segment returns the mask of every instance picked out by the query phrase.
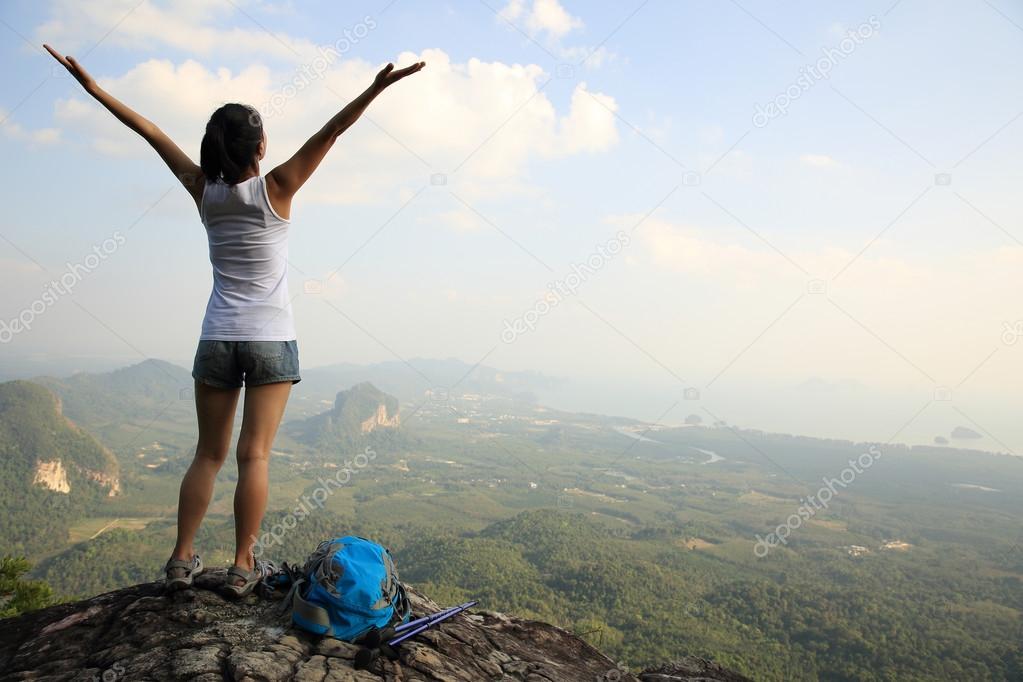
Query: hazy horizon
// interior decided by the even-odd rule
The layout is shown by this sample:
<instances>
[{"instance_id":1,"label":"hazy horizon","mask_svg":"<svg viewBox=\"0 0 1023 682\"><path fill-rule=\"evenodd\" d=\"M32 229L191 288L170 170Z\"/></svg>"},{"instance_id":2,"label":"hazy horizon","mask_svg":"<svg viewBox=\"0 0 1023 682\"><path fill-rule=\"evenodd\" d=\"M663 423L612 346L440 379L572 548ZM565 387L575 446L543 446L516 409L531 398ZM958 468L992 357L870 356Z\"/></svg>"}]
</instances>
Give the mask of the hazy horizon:
<instances>
[{"instance_id":1,"label":"hazy horizon","mask_svg":"<svg viewBox=\"0 0 1023 682\"><path fill-rule=\"evenodd\" d=\"M1016 455L1006 445L973 425L960 414L958 420L945 401L933 401L934 406L945 409L929 420L916 417L916 429L905 428L895 433L864 434L862 430L851 426L845 414L828 414L840 400L845 399L848 409L863 408L854 398L865 395L865 387L854 385L835 385L815 377L797 385L773 388L784 394L783 410L801 398L805 402L797 415L788 415L772 406L769 386L763 396L747 396L747 401L733 400L731 413L745 418L726 420L731 426L826 439L839 439L857 442L891 442L912 445L933 445ZM613 386L589 385L563 377L539 373L538 379L550 379L553 385L536 389L535 393L538 403L550 408L573 412L601 414L612 417L624 417L666 427L683 425L687 416L697 414L708 426L722 416L701 405L701 400L683 397L666 404L657 403L658 390L644 391L641 386L625 392L615 391ZM0 381L47 376L62 378L79 373L103 373L135 365L134 361L121 363L96 361L87 366L71 368L65 359L56 365L43 364L22 366L18 371L0 364ZM408 376L422 381L426 391L425 376L412 368L424 361L455 361L470 366L474 364L458 358L410 358L362 365L345 362L330 363L304 368L311 373L341 365L372 370L375 365L391 363L401 368L408 365ZM979 437L951 437L951 430L960 426L972 429ZM897 402L873 405L876 419ZM830 402L814 410L814 401L822 395L832 394ZM190 362L154 357L189 370ZM335 387L338 391L349 388L354 381ZM935 435L947 438L947 443L935 443ZM648 414L658 408L659 412L653 419ZM938 430L928 433L929 426ZM504 368L490 367L503 372Z\"/></svg>"},{"instance_id":2,"label":"hazy horizon","mask_svg":"<svg viewBox=\"0 0 1023 682\"><path fill-rule=\"evenodd\" d=\"M1023 244L1016 179L1023 140L1022 14L1005 3L900 2L774 4L763 1L686 6L652 3L618 7L557 0L447 3L437 7L401 2L331 4L155 2L13 3L1 10L4 63L0 145L8 207L0 224L0 323L30 318L30 328L0 338L4 365L117 367L155 356L190 368L211 281L205 237L193 205L150 149L93 102L40 50L43 40L78 58L107 88L162 127L195 157L205 119L222 101L243 100L263 109L270 140L265 173L367 84L380 63L424 60L428 68L399 91L386 93L340 142L294 204L290 282L303 367L449 356L510 371L537 371L569 382L551 405L677 425L690 413L769 431L883 442L929 443L963 425L983 435L954 445L1023 454L1023 431L1011 378L1021 371ZM78 268L72 292L45 300L51 282Z\"/></svg>"}]
</instances>

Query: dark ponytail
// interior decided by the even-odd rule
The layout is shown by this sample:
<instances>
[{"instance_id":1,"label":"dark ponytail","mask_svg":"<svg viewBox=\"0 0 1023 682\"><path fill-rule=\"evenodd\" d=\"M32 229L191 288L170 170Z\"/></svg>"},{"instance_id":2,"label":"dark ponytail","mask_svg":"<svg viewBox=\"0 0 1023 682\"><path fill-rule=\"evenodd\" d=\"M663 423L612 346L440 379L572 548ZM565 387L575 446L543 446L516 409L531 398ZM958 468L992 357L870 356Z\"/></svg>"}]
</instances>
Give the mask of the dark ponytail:
<instances>
[{"instance_id":1,"label":"dark ponytail","mask_svg":"<svg viewBox=\"0 0 1023 682\"><path fill-rule=\"evenodd\" d=\"M257 111L250 106L234 103L228 103L215 110L207 124L200 151L200 166L208 181L222 180L229 184L236 184L244 171L252 166L258 157L259 147L263 139L262 121Z\"/></svg>"}]
</instances>

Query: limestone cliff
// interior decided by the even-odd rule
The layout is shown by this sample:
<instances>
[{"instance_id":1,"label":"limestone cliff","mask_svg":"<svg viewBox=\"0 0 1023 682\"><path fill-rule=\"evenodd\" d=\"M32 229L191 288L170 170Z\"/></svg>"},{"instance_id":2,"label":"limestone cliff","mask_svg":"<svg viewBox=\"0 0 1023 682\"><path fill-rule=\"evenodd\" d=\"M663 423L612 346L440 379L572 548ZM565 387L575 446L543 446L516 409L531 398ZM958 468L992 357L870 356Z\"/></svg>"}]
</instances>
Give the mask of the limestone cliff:
<instances>
[{"instance_id":1,"label":"limestone cliff","mask_svg":"<svg viewBox=\"0 0 1023 682\"><path fill-rule=\"evenodd\" d=\"M67 471L60 459L49 461L38 461L36 465L35 471L32 483L52 491L68 494L71 489L67 476Z\"/></svg>"},{"instance_id":2,"label":"limestone cliff","mask_svg":"<svg viewBox=\"0 0 1023 682\"><path fill-rule=\"evenodd\" d=\"M363 421L360 426L360 430L363 434L371 432L378 427L389 428L397 428L400 424L399 414L388 415L388 407L382 403L378 405L374 414Z\"/></svg>"}]
</instances>

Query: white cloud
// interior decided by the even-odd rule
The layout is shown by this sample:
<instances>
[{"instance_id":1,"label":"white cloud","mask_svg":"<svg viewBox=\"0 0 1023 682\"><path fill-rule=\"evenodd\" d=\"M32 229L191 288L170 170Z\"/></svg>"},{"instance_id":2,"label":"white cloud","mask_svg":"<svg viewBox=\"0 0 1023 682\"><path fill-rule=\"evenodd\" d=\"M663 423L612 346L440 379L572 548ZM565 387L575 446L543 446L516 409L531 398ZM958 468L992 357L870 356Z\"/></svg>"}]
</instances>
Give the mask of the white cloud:
<instances>
[{"instance_id":1,"label":"white cloud","mask_svg":"<svg viewBox=\"0 0 1023 682\"><path fill-rule=\"evenodd\" d=\"M569 63L582 63L583 66L593 69L599 68L618 59L618 55L603 46L595 48L582 45L577 46L564 47L557 48L560 58Z\"/></svg>"},{"instance_id":2,"label":"white cloud","mask_svg":"<svg viewBox=\"0 0 1023 682\"><path fill-rule=\"evenodd\" d=\"M708 237L709 230L652 217L643 221L637 232L640 243L644 244L651 264L663 269L695 275L724 282L743 282L759 287L803 285L809 278L798 271L781 255L757 241L751 244L721 241ZM857 259L856 264L843 277L844 281L871 281L887 288L916 288L926 281L927 287L944 276L941 271L896 257L886 256L892 243L879 240L872 244L873 255L869 254ZM826 278L843 269L856 254L841 248L825 248L816 250L785 250L785 254L815 277ZM639 214L612 217L611 221L624 227L637 224L643 217ZM1023 258L1023 248L1009 251ZM1010 254L1000 252L1002 260L1009 262ZM980 267L980 259L971 266ZM982 258L990 258L992 254L985 254ZM1023 285L1023 273L1019 277Z\"/></svg>"},{"instance_id":3,"label":"white cloud","mask_svg":"<svg viewBox=\"0 0 1023 682\"><path fill-rule=\"evenodd\" d=\"M4 109L0 108L0 128L7 137L18 140L27 141L34 144L47 145L58 142L60 138L60 131L55 128L41 128L29 130L25 128L11 118L11 114Z\"/></svg>"},{"instance_id":4,"label":"white cloud","mask_svg":"<svg viewBox=\"0 0 1023 682\"><path fill-rule=\"evenodd\" d=\"M614 98L600 93L590 93L584 81L574 89L569 113L559 121L559 153L564 154L573 154L579 152L597 152L607 150L618 141L618 137L614 113L618 108Z\"/></svg>"},{"instance_id":5,"label":"white cloud","mask_svg":"<svg viewBox=\"0 0 1023 682\"><path fill-rule=\"evenodd\" d=\"M563 40L567 35L584 27L582 19L571 14L556 0L510 0L498 14L499 19L517 26L535 39L542 40L559 58L571 63L581 63L588 68L598 68L616 59L616 55L603 45L595 48L583 45L563 45Z\"/></svg>"},{"instance_id":6,"label":"white cloud","mask_svg":"<svg viewBox=\"0 0 1023 682\"><path fill-rule=\"evenodd\" d=\"M700 153L698 166L702 168L713 168L714 176L725 176L735 179L746 179L752 176L755 166L755 161L752 155L741 149L733 149L722 156L718 153Z\"/></svg>"},{"instance_id":7,"label":"white cloud","mask_svg":"<svg viewBox=\"0 0 1023 682\"><path fill-rule=\"evenodd\" d=\"M679 225L653 217L642 220L643 216L638 214L615 217L610 220L625 229L642 221L637 233L640 243L644 245L649 262L658 268L720 281L727 281L737 285L753 287L780 276L789 281L793 278L778 265L779 256L772 252L755 250L741 244L717 242L707 239L702 231L692 226Z\"/></svg>"},{"instance_id":8,"label":"white cloud","mask_svg":"<svg viewBox=\"0 0 1023 682\"><path fill-rule=\"evenodd\" d=\"M827 167L835 167L840 164L833 158L831 156L819 154L804 154L800 157L800 161L805 164L810 166L822 168Z\"/></svg>"},{"instance_id":9,"label":"white cloud","mask_svg":"<svg viewBox=\"0 0 1023 682\"><path fill-rule=\"evenodd\" d=\"M498 13L500 19L513 23L519 20L525 10L526 4L524 0L510 0L506 6Z\"/></svg>"},{"instance_id":10,"label":"white cloud","mask_svg":"<svg viewBox=\"0 0 1023 682\"><path fill-rule=\"evenodd\" d=\"M461 184L467 195L483 192L521 191L530 160L609 150L617 140L614 97L577 85L567 110L560 115L540 87L546 76L540 66L473 60L455 64L444 51L433 49L397 55L398 65L424 59L428 68L382 94L367 112L371 121L361 121L340 139L337 146L303 192L303 199L331 203L386 201L381 189L405 185L423 186L432 172L447 172L450 184ZM215 108L226 101L244 101L263 109L293 72L283 77L258 64L236 73L224 68L213 70L191 59L177 65L167 60L149 60L114 78L99 78L104 87L165 129L186 151L196 157L205 122ZM267 116L269 144L265 170L282 161L370 82L379 66L355 59L343 61L287 101L280 112ZM57 102L55 119L64 126L78 131L99 150L112 155L151 154L149 149L97 104L81 96Z\"/></svg>"},{"instance_id":11,"label":"white cloud","mask_svg":"<svg viewBox=\"0 0 1023 682\"><path fill-rule=\"evenodd\" d=\"M91 47L99 36L105 36L102 43L132 49L150 50L159 46L174 48L190 54L257 54L295 61L315 53L316 45L306 40L296 39L282 33L272 35L251 20L252 11L242 9L234 17L236 5L232 3L213 3L202 0L171 0L161 3L146 0L91 0L85 3L74 0L60 0L51 6L50 16L36 31L36 38L74 56L77 49ZM213 23L228 17L235 19L239 27L215 27Z\"/></svg>"},{"instance_id":12,"label":"white cloud","mask_svg":"<svg viewBox=\"0 0 1023 682\"><path fill-rule=\"evenodd\" d=\"M533 33L546 33L557 41L574 29L584 26L582 20L568 13L557 0L534 0L531 10L526 17L526 26Z\"/></svg>"},{"instance_id":13,"label":"white cloud","mask_svg":"<svg viewBox=\"0 0 1023 682\"><path fill-rule=\"evenodd\" d=\"M425 59L428 69L384 94L369 110L368 117L342 139L343 155L335 153L304 191L304 199L344 204L374 200L381 187L410 182L418 185L427 169L454 174L467 196L524 191L525 170L530 160L604 151L616 143L615 98L577 85L567 111L558 112L539 85L548 78L540 66L485 62L475 58L456 64L441 49L398 55L396 64ZM113 28L103 44L148 50L166 46L195 56L183 60L149 60L118 76L99 78L103 86L164 128L186 151L195 154L205 121L214 108L230 100L254 104L265 113L270 141L267 163L278 163L371 81L379 65L355 59L337 59L308 79L308 67L320 53L312 42L279 33L272 36L259 27L245 28L251 17L268 11L263 2L239 7L188 0L143 1L103 0L87 3L58 0L36 35L71 53ZM78 96L57 103L56 120L66 127L80 128L96 149L112 155L150 153L134 136L88 98ZM583 25L556 0L513 0L502 10L503 16L523 21L528 29L555 42ZM240 71L214 67L224 56L253 55L258 61ZM37 133L39 142L56 141L59 130ZM594 66L609 58L604 51L587 60ZM566 55L585 48L564 48Z\"/></svg>"},{"instance_id":14,"label":"white cloud","mask_svg":"<svg viewBox=\"0 0 1023 682\"><path fill-rule=\"evenodd\" d=\"M478 215L464 206L460 206L453 209L442 212L436 216L436 219L430 218L427 222L439 221L442 224L456 231L467 232L475 231L481 229L485 224L479 215Z\"/></svg>"},{"instance_id":15,"label":"white cloud","mask_svg":"<svg viewBox=\"0 0 1023 682\"><path fill-rule=\"evenodd\" d=\"M530 6L525 0L510 0L506 6L499 12L499 17L507 22L514 23L522 22L529 33L535 36L544 35L553 40L559 40L573 30L583 26L582 20L569 14L557 0L533 0Z\"/></svg>"},{"instance_id":16,"label":"white cloud","mask_svg":"<svg viewBox=\"0 0 1023 682\"><path fill-rule=\"evenodd\" d=\"M835 358L841 358L846 375L877 376L879 363L889 363L915 382L923 377L891 351L893 347L944 383L960 381L997 344L1005 322L1019 319L1017 293L1023 286L1023 247L1007 246L958 250L938 257L920 254L905 244L875 242L836 280L830 280L857 256L847 249L783 250L811 274L803 275L782 257L753 238L728 241L709 229L650 217L636 230L637 249L632 253L644 268L664 278L665 285L687 290L695 289L715 305L713 314L700 319L708 339L734 338L738 350L799 296L804 295L796 310L771 332L779 345L771 361L763 365L782 373L805 369L811 350L819 367L834 367ZM759 318L753 329L730 330L728 311L740 311L745 318ZM825 279L827 296L809 293L809 279ZM612 218L624 229L640 220L639 214Z\"/></svg>"},{"instance_id":17,"label":"white cloud","mask_svg":"<svg viewBox=\"0 0 1023 682\"><path fill-rule=\"evenodd\" d=\"M189 59L177 66L169 60L154 59L139 64L119 78L98 78L100 85L146 116L151 118L186 149L197 149L207 119L214 109L222 103L233 101L247 101L256 93L268 91L272 84L269 70L262 66L250 67L235 75L225 68L212 72L196 61ZM96 102L82 95L56 102L55 116L57 121L69 127L85 127L97 150L116 156L150 154L150 150Z\"/></svg>"}]
</instances>

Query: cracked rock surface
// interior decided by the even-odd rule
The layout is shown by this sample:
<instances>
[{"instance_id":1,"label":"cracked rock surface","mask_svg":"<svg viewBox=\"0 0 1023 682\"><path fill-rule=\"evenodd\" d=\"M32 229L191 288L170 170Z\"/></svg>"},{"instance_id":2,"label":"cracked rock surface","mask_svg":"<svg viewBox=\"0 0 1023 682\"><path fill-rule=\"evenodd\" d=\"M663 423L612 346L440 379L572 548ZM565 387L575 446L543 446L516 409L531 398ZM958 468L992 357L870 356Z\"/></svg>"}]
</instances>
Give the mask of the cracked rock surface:
<instances>
[{"instance_id":1,"label":"cracked rock surface","mask_svg":"<svg viewBox=\"0 0 1023 682\"><path fill-rule=\"evenodd\" d=\"M316 637L291 628L287 618L275 615L276 602L252 597L238 603L225 600L214 591L224 572L209 572L197 578L195 588L165 596L162 583L147 583L0 621L0 677L12 680L68 681L175 680L267 682L281 680L308 682L469 682L489 680L535 682L593 681L638 682L743 682L747 680L706 660L689 658L633 676L575 635L551 625L476 609L452 619L402 644L398 661L377 660L370 669L357 671L351 666L357 647L338 640ZM438 610L439 606L410 588L414 618Z\"/></svg>"}]
</instances>

